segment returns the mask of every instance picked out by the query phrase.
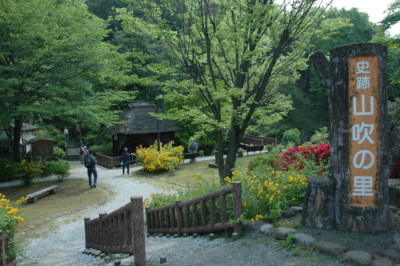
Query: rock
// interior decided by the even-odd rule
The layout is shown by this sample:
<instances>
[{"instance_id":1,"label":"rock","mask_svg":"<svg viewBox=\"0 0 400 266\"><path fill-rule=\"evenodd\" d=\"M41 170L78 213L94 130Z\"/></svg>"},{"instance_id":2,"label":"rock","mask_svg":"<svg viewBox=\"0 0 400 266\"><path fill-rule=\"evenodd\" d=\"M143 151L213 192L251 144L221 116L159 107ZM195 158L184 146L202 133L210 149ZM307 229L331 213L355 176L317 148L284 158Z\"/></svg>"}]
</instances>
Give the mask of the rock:
<instances>
[{"instance_id":1,"label":"rock","mask_svg":"<svg viewBox=\"0 0 400 266\"><path fill-rule=\"evenodd\" d=\"M281 218L289 218L295 216L296 214L294 211L290 210L283 210L285 211L281 211Z\"/></svg>"},{"instance_id":2,"label":"rock","mask_svg":"<svg viewBox=\"0 0 400 266\"><path fill-rule=\"evenodd\" d=\"M275 227L271 224L265 224L261 226L260 231L261 234L269 236L270 234L271 236L272 230Z\"/></svg>"},{"instance_id":3,"label":"rock","mask_svg":"<svg viewBox=\"0 0 400 266\"><path fill-rule=\"evenodd\" d=\"M274 235L272 236L279 240L285 240L287 237L289 233L296 233L296 230L292 228L280 227L276 228L275 227L272 231L271 229L271 234Z\"/></svg>"},{"instance_id":4,"label":"rock","mask_svg":"<svg viewBox=\"0 0 400 266\"><path fill-rule=\"evenodd\" d=\"M295 244L299 244L305 246L310 247L315 243L316 239L313 237L312 236L300 233L295 233L294 236L293 241Z\"/></svg>"},{"instance_id":5,"label":"rock","mask_svg":"<svg viewBox=\"0 0 400 266\"><path fill-rule=\"evenodd\" d=\"M247 234L253 234L257 233L257 235L260 231L260 228L267 223L263 222L265 221L259 220L257 221L251 222L244 225L244 230L246 233Z\"/></svg>"},{"instance_id":6,"label":"rock","mask_svg":"<svg viewBox=\"0 0 400 266\"><path fill-rule=\"evenodd\" d=\"M371 263L371 266L391 266L393 265L390 259L386 257L381 257L383 258L379 258L375 260Z\"/></svg>"},{"instance_id":7,"label":"rock","mask_svg":"<svg viewBox=\"0 0 400 266\"><path fill-rule=\"evenodd\" d=\"M395 250L400 251L400 242L396 242L391 246L392 247L390 248Z\"/></svg>"},{"instance_id":8,"label":"rock","mask_svg":"<svg viewBox=\"0 0 400 266\"><path fill-rule=\"evenodd\" d=\"M320 252L326 255L334 257L342 255L343 253L347 251L347 248L341 245L329 242L322 241L320 242L315 242L313 246L316 249Z\"/></svg>"},{"instance_id":9,"label":"rock","mask_svg":"<svg viewBox=\"0 0 400 266\"><path fill-rule=\"evenodd\" d=\"M291 207L288 209L297 213L299 213L303 211L303 207L298 206L295 206Z\"/></svg>"},{"instance_id":10,"label":"rock","mask_svg":"<svg viewBox=\"0 0 400 266\"><path fill-rule=\"evenodd\" d=\"M367 266L371 264L372 260L372 255L369 253L364 251L358 250L353 250L345 253L343 257L344 257L345 260L353 264L360 266Z\"/></svg>"},{"instance_id":11,"label":"rock","mask_svg":"<svg viewBox=\"0 0 400 266\"><path fill-rule=\"evenodd\" d=\"M393 260L398 261L400 261L400 252L391 248L386 250L381 251L381 254L384 256L388 257Z\"/></svg>"}]
</instances>

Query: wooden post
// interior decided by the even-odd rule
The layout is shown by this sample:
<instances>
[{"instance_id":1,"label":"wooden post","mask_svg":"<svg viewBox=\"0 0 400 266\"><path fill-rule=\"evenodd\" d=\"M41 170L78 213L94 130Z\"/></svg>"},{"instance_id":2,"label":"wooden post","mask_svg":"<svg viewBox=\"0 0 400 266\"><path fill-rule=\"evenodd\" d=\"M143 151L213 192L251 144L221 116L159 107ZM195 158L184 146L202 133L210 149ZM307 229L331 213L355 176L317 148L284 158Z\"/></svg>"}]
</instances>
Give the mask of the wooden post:
<instances>
[{"instance_id":1,"label":"wooden post","mask_svg":"<svg viewBox=\"0 0 400 266\"><path fill-rule=\"evenodd\" d=\"M89 248L88 244L89 242L89 238L92 242L91 233L87 224L90 220L90 218L84 218L84 222L85 234L85 248Z\"/></svg>"},{"instance_id":2,"label":"wooden post","mask_svg":"<svg viewBox=\"0 0 400 266\"><path fill-rule=\"evenodd\" d=\"M234 219L239 219L242 213L242 194L241 190L242 190L241 186L241 182L233 182L233 201L234 215ZM241 224L237 223L235 223L234 228L234 232L236 233L240 233L242 229L242 228Z\"/></svg>"},{"instance_id":3,"label":"wooden post","mask_svg":"<svg viewBox=\"0 0 400 266\"><path fill-rule=\"evenodd\" d=\"M373 233L391 230L391 220L388 202L388 179L390 175L390 152L388 143L389 135L387 116L387 91L386 60L387 48L383 45L371 43L362 43L338 47L331 50L329 63L322 53L315 53L311 59L328 93L330 122L330 145L331 149L329 177L334 187L334 206L333 210L335 226L342 231L354 231L366 233Z\"/></svg>"},{"instance_id":4,"label":"wooden post","mask_svg":"<svg viewBox=\"0 0 400 266\"><path fill-rule=\"evenodd\" d=\"M135 265L138 266L146 265L146 251L145 246L144 223L144 216L143 201L142 197L131 197L131 218L132 234L133 250L135 262Z\"/></svg>"}]
</instances>

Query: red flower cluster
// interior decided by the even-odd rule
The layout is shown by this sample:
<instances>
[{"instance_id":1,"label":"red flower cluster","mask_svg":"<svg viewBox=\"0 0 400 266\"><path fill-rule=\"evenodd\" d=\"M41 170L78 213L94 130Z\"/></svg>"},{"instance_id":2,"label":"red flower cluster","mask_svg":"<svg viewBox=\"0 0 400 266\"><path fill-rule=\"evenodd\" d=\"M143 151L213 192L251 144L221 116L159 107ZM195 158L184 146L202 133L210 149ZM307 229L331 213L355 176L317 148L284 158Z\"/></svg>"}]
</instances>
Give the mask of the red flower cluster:
<instances>
[{"instance_id":1,"label":"red flower cluster","mask_svg":"<svg viewBox=\"0 0 400 266\"><path fill-rule=\"evenodd\" d=\"M300 146L294 147L294 148L283 153L280 157L280 163L283 167L284 171L288 169L290 165L301 162L295 169L303 169L304 167L302 160L313 161L319 165L328 163L330 152L330 148L329 144L324 143L317 146L312 145Z\"/></svg>"},{"instance_id":2,"label":"red flower cluster","mask_svg":"<svg viewBox=\"0 0 400 266\"><path fill-rule=\"evenodd\" d=\"M399 159L393 168L391 172L391 178L394 179L399 179L400 177L400 161Z\"/></svg>"}]
</instances>

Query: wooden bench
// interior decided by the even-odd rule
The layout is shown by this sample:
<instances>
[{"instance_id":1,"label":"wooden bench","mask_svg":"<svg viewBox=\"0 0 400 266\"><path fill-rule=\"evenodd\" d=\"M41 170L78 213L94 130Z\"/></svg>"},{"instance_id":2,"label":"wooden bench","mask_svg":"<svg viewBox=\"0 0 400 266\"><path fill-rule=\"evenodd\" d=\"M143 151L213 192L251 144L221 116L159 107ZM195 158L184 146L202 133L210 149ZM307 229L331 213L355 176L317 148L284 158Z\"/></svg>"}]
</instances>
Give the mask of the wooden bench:
<instances>
[{"instance_id":1,"label":"wooden bench","mask_svg":"<svg viewBox=\"0 0 400 266\"><path fill-rule=\"evenodd\" d=\"M26 196L29 199L27 200L29 203L33 203L37 201L39 197L48 192L50 193L48 194L55 194L58 187L58 185L54 185L49 187L48 187L35 192L31 193Z\"/></svg>"},{"instance_id":2,"label":"wooden bench","mask_svg":"<svg viewBox=\"0 0 400 266\"><path fill-rule=\"evenodd\" d=\"M196 154L194 153L184 153L183 156L183 161L182 161L184 165L184 160L186 159L190 159L189 163L191 163L191 161L196 162Z\"/></svg>"}]
</instances>

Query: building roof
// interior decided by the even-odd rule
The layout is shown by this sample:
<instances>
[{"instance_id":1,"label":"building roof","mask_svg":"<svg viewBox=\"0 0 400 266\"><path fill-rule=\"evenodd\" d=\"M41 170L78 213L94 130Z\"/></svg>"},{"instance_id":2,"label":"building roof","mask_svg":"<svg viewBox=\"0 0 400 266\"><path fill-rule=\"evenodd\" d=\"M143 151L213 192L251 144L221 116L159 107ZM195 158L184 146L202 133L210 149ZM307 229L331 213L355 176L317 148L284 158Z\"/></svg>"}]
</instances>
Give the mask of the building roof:
<instances>
[{"instance_id":1,"label":"building roof","mask_svg":"<svg viewBox=\"0 0 400 266\"><path fill-rule=\"evenodd\" d=\"M105 133L112 135L123 134L127 135L132 134L144 134L157 133L157 119L149 114L152 113L157 113L157 107L154 103L150 102L141 102L137 101L128 103L128 107L120 116L119 120L124 123L119 123L108 129ZM176 125L174 121L166 119L162 119L164 120L159 120L159 132L172 132L181 130L181 128Z\"/></svg>"}]
</instances>

